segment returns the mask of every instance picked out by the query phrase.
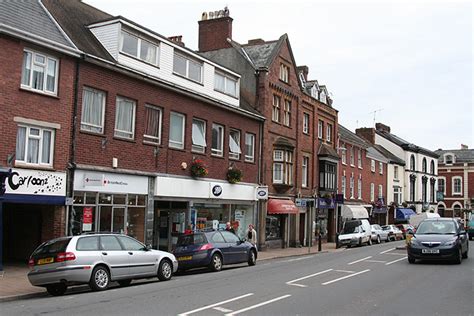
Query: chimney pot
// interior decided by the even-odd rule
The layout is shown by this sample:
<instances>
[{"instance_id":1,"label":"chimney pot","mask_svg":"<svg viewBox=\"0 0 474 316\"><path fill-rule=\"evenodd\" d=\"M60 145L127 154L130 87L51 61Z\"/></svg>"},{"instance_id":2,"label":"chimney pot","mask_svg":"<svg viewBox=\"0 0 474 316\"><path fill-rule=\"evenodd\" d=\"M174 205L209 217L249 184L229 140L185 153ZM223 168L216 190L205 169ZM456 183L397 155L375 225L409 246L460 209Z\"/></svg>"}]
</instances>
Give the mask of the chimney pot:
<instances>
[{"instance_id":1,"label":"chimney pot","mask_svg":"<svg viewBox=\"0 0 474 316\"><path fill-rule=\"evenodd\" d=\"M202 14L202 19L198 22L199 26L199 31L198 48L200 52L204 52L209 51L232 47L228 40L228 39L232 39L232 23L233 19L229 16L229 11L227 7L223 10L206 13L206 12Z\"/></svg>"},{"instance_id":2,"label":"chimney pot","mask_svg":"<svg viewBox=\"0 0 474 316\"><path fill-rule=\"evenodd\" d=\"M390 133L391 130L389 126L381 123L376 123L376 130L383 132L385 132Z\"/></svg>"}]
</instances>

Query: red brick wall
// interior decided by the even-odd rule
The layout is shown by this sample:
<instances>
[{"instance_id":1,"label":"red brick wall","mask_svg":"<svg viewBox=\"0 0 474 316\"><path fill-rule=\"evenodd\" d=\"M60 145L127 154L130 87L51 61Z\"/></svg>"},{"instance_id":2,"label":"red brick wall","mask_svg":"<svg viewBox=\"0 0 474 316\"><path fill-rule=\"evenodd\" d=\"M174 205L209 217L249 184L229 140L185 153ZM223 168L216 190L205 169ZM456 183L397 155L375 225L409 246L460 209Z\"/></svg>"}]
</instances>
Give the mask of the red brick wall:
<instances>
[{"instance_id":1,"label":"red brick wall","mask_svg":"<svg viewBox=\"0 0 474 316\"><path fill-rule=\"evenodd\" d=\"M232 39L232 23L233 19L229 17L225 17L223 18L204 20L199 21L199 51L203 52L225 48L229 48L232 46L227 42L227 38Z\"/></svg>"}]
</instances>

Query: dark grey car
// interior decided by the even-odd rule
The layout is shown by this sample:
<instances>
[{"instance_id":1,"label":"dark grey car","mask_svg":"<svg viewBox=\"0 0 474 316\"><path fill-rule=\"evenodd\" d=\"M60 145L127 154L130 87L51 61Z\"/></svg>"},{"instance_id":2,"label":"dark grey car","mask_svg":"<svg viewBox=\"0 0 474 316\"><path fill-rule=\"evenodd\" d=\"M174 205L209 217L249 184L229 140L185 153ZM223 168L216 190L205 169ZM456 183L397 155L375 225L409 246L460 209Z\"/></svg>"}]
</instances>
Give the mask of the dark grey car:
<instances>
[{"instance_id":1,"label":"dark grey car","mask_svg":"<svg viewBox=\"0 0 474 316\"><path fill-rule=\"evenodd\" d=\"M44 243L37 248L30 257L29 263L31 270L28 274L31 285L45 287L51 295L63 295L69 285L88 284L94 290L103 290L107 289L111 281L116 281L122 286L129 285L132 279L147 278L155 276L164 281L171 279L172 273L177 271L178 263L174 255L167 252L152 249L131 237L119 234L94 234L57 238Z\"/></svg>"},{"instance_id":2,"label":"dark grey car","mask_svg":"<svg viewBox=\"0 0 474 316\"><path fill-rule=\"evenodd\" d=\"M416 259L431 260L441 260L439 259L451 260L460 265L462 259L468 257L469 244L467 234L463 227L455 220L451 218L433 218L423 220L419 225L415 233L408 243L407 249L408 259L409 263L415 263Z\"/></svg>"}]
</instances>

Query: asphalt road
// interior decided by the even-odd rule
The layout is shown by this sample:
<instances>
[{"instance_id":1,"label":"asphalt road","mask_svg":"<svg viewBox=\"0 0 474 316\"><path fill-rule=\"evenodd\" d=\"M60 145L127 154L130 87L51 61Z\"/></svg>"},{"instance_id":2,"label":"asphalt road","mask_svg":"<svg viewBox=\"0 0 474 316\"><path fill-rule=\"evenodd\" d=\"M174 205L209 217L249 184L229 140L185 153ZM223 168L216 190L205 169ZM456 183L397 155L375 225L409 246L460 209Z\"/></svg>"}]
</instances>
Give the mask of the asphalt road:
<instances>
[{"instance_id":1,"label":"asphalt road","mask_svg":"<svg viewBox=\"0 0 474 316\"><path fill-rule=\"evenodd\" d=\"M229 267L220 272L192 271L182 275L175 276L168 282L149 280L124 288L115 286L105 292L72 291L61 297L45 297L0 303L0 315L31 315L35 314L68 315L284 315L474 315L474 259L466 259L459 265L444 262L408 264L405 251L393 248L403 244L403 241L349 249L339 252L262 261L253 267L242 265ZM474 243L470 241L471 254L474 258Z\"/></svg>"}]
</instances>

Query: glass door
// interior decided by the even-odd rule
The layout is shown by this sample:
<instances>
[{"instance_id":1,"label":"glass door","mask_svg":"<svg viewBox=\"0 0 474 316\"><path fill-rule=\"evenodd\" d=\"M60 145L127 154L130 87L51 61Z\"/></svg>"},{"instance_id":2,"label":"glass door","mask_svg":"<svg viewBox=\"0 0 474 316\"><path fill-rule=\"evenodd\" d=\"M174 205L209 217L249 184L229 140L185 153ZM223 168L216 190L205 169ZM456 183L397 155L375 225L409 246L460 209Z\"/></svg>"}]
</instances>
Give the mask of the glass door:
<instances>
[{"instance_id":1,"label":"glass door","mask_svg":"<svg viewBox=\"0 0 474 316\"><path fill-rule=\"evenodd\" d=\"M99 231L104 232L108 232L125 233L125 207L100 206L99 217Z\"/></svg>"},{"instance_id":2,"label":"glass door","mask_svg":"<svg viewBox=\"0 0 474 316\"><path fill-rule=\"evenodd\" d=\"M100 206L99 215L99 230L97 231L104 232L109 232L111 231L112 207L110 206Z\"/></svg>"},{"instance_id":3,"label":"glass door","mask_svg":"<svg viewBox=\"0 0 474 316\"><path fill-rule=\"evenodd\" d=\"M124 233L125 231L125 208L123 207L114 207L113 209L113 213L112 232L120 233Z\"/></svg>"}]
</instances>

